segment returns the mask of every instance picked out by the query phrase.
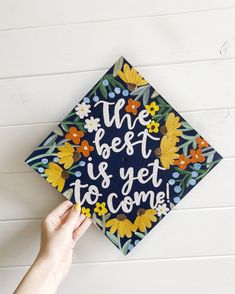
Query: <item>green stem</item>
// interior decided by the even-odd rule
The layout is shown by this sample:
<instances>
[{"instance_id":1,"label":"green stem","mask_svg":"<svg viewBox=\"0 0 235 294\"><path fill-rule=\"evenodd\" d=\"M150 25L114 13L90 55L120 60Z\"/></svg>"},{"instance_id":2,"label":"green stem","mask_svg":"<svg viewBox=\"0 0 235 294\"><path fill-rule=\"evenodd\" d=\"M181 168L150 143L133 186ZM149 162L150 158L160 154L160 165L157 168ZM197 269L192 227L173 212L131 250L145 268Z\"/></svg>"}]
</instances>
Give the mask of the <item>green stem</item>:
<instances>
[{"instance_id":1,"label":"green stem","mask_svg":"<svg viewBox=\"0 0 235 294\"><path fill-rule=\"evenodd\" d=\"M46 156L57 156L57 153L53 153L49 154L42 154L29 159L29 160L26 161L26 163L29 163L35 160L43 158Z\"/></svg>"}]
</instances>

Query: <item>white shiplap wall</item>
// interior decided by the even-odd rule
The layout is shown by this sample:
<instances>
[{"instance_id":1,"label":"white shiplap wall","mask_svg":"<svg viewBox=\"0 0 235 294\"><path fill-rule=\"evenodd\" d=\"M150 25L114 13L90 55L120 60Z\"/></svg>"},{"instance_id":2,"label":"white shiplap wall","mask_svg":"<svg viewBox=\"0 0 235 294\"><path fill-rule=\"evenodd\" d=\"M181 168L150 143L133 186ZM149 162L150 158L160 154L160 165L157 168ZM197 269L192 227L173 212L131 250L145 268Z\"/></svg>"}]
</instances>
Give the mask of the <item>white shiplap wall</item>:
<instances>
[{"instance_id":1,"label":"white shiplap wall","mask_svg":"<svg viewBox=\"0 0 235 294\"><path fill-rule=\"evenodd\" d=\"M206 0L202 1L184 0L112 1L108 0L92 1L69 0L65 1L45 0L40 1L32 0L0 0L0 180L0 294L11 293L35 257L39 243L39 226L41 219L62 199L55 190L24 164L23 160L103 74L121 54L125 56L192 125L226 158L194 189L182 201L126 258L94 227L90 229L75 249L72 269L57 293L131 293L145 293L216 294L233 294L235 290L235 184L235 31L235 0Z\"/></svg>"}]
</instances>

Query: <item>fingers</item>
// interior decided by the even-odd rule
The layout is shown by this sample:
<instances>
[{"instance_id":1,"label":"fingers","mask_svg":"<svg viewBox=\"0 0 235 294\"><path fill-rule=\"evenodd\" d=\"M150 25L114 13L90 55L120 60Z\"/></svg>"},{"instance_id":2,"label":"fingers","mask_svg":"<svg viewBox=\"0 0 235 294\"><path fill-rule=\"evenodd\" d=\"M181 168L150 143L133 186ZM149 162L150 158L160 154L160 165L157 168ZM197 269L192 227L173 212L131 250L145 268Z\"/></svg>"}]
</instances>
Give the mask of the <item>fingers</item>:
<instances>
[{"instance_id":1,"label":"fingers","mask_svg":"<svg viewBox=\"0 0 235 294\"><path fill-rule=\"evenodd\" d=\"M73 233L73 239L75 243L76 245L76 243L83 235L90 226L92 222L89 218L85 218L85 219L80 226L76 228L76 229Z\"/></svg>"},{"instance_id":2,"label":"fingers","mask_svg":"<svg viewBox=\"0 0 235 294\"><path fill-rule=\"evenodd\" d=\"M66 220L64 221L64 225L65 225L71 229L71 231L74 231L79 220L80 215L81 211L81 208L79 204L77 202L71 209Z\"/></svg>"},{"instance_id":3,"label":"fingers","mask_svg":"<svg viewBox=\"0 0 235 294\"><path fill-rule=\"evenodd\" d=\"M73 206L73 203L71 201L67 200L66 200L63 202L52 211L48 216L49 217L57 216L57 217L61 218L66 211Z\"/></svg>"}]
</instances>

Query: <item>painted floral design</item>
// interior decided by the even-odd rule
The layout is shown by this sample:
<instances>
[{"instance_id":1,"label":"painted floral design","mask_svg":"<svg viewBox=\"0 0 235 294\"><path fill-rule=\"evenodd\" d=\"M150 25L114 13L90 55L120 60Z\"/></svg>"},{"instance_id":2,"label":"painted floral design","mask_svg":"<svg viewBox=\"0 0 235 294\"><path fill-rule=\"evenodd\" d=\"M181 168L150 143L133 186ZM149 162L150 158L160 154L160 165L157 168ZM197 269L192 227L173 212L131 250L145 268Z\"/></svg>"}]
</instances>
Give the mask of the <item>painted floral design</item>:
<instances>
[{"instance_id":1,"label":"painted floral design","mask_svg":"<svg viewBox=\"0 0 235 294\"><path fill-rule=\"evenodd\" d=\"M98 201L92 205L84 201L82 207L82 213L93 221L112 242L125 254L134 248L154 226L158 224L168 213L222 158L201 135L196 132L188 122L177 112L173 108L122 56L79 102L26 160L28 164L68 199L75 203L74 185L78 179L89 184L96 183L101 186L100 181L87 179L87 165L94 162L95 167L100 163L98 151L94 142L94 138L99 130L104 127L104 123L100 116L100 113L95 111L95 105L102 101L107 101L114 104L120 99L126 99L122 112L123 117L130 115L132 121L138 118L139 113L144 110L148 116L150 122L143 126L135 125L136 132L146 132L149 136L159 139L152 142L150 147L151 153L149 164L158 158L164 185L169 185L169 197L152 209L144 201L129 213L122 211L111 213L108 206L106 197L107 189L103 189ZM108 159L114 163L110 167L114 174L121 167L127 164L130 158L122 155L121 158L116 157ZM110 141L109 146L118 129L106 128ZM137 164L144 165L137 153L132 162ZM118 181L114 189L120 189L117 174L113 178ZM123 137L128 130L123 129ZM85 195L85 188L81 193ZM151 187L146 186L146 191Z\"/></svg>"}]
</instances>

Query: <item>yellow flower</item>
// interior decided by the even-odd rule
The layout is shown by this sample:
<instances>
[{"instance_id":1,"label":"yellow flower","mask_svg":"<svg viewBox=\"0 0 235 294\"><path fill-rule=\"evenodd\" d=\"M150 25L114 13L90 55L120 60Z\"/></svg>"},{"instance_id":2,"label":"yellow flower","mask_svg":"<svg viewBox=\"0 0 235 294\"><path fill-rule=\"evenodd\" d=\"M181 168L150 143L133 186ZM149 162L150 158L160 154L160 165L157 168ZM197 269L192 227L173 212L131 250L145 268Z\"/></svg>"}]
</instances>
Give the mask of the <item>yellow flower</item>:
<instances>
[{"instance_id":1,"label":"yellow flower","mask_svg":"<svg viewBox=\"0 0 235 294\"><path fill-rule=\"evenodd\" d=\"M172 165L173 165L175 160L179 158L179 154L175 153L179 151L179 148L175 146L176 144L176 142L165 136L163 136L161 140L160 147L161 148L156 148L154 151L156 157L160 159L162 165L165 169L169 169L171 164Z\"/></svg>"},{"instance_id":2,"label":"yellow flower","mask_svg":"<svg viewBox=\"0 0 235 294\"><path fill-rule=\"evenodd\" d=\"M147 84L148 83L132 66L131 70L129 66L127 63L125 63L123 68L124 68L123 72L121 71L118 72L119 77L126 83L127 83L127 86L130 91L134 91L135 90L137 86L142 86Z\"/></svg>"},{"instance_id":3,"label":"yellow flower","mask_svg":"<svg viewBox=\"0 0 235 294\"><path fill-rule=\"evenodd\" d=\"M157 219L155 215L157 214L156 210L152 209L148 209L146 210L142 208L141 208L137 210L137 216L134 223L134 230L137 231L138 229L142 232L145 232L146 228L151 228L152 224L152 223L157 221Z\"/></svg>"},{"instance_id":4,"label":"yellow flower","mask_svg":"<svg viewBox=\"0 0 235 294\"><path fill-rule=\"evenodd\" d=\"M47 175L47 181L52 184L53 187L57 187L58 191L61 192L64 187L65 183L65 180L69 177L69 173L61 168L59 165L53 162L50 162L49 164L49 168L45 170L45 174Z\"/></svg>"},{"instance_id":5,"label":"yellow flower","mask_svg":"<svg viewBox=\"0 0 235 294\"><path fill-rule=\"evenodd\" d=\"M106 205L105 202L99 203L98 201L94 210L94 211L98 213L99 216L103 216L102 215L107 213L108 211L105 206Z\"/></svg>"},{"instance_id":6,"label":"yellow flower","mask_svg":"<svg viewBox=\"0 0 235 294\"><path fill-rule=\"evenodd\" d=\"M60 164L64 164L64 168L66 169L70 168L73 164L75 162L79 160L81 156L73 147L70 143L66 142L65 142L64 146L59 146L58 149L60 152L57 153L57 155L60 159L59 162Z\"/></svg>"},{"instance_id":7,"label":"yellow flower","mask_svg":"<svg viewBox=\"0 0 235 294\"><path fill-rule=\"evenodd\" d=\"M157 133L159 130L158 126L159 128L159 123L154 121L153 119L148 125L145 126L148 128L149 133L153 133L151 132Z\"/></svg>"},{"instance_id":8,"label":"yellow flower","mask_svg":"<svg viewBox=\"0 0 235 294\"><path fill-rule=\"evenodd\" d=\"M182 135L182 131L178 130L178 129L181 125L182 124L178 121L180 120L179 116L175 116L175 115L172 111L168 116L166 121L165 125L164 125L160 128L160 132L164 135L176 142L179 142L179 140L178 136Z\"/></svg>"},{"instance_id":9,"label":"yellow flower","mask_svg":"<svg viewBox=\"0 0 235 294\"><path fill-rule=\"evenodd\" d=\"M91 217L90 208L88 208L82 207L82 213L88 218L90 218Z\"/></svg>"},{"instance_id":10,"label":"yellow flower","mask_svg":"<svg viewBox=\"0 0 235 294\"><path fill-rule=\"evenodd\" d=\"M151 116L154 116L157 111L159 110L159 106L157 105L155 101L153 102L151 102L150 105L146 105L145 107L148 112L149 112Z\"/></svg>"},{"instance_id":11,"label":"yellow flower","mask_svg":"<svg viewBox=\"0 0 235 294\"><path fill-rule=\"evenodd\" d=\"M133 225L131 221L128 219L127 218L125 214L120 214L115 218L111 219L106 222L106 227L110 228L110 233L113 234L117 231L117 234L122 238L125 236L129 238L132 236L132 231L134 231Z\"/></svg>"}]
</instances>

